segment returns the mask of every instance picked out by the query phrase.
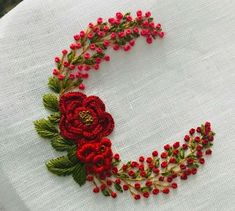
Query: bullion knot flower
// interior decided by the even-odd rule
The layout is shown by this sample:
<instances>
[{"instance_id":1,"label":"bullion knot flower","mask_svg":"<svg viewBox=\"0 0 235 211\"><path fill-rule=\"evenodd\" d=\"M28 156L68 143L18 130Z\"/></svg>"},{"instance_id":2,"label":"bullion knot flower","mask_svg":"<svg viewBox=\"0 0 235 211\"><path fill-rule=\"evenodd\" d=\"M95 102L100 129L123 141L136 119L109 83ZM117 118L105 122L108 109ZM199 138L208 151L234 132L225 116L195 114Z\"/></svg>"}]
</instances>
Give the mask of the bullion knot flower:
<instances>
[{"instance_id":1,"label":"bullion knot flower","mask_svg":"<svg viewBox=\"0 0 235 211\"><path fill-rule=\"evenodd\" d=\"M113 130L114 126L114 122L112 117L109 113L105 112L105 105L99 97L95 96L91 96L87 97L85 94L78 92L71 92L65 94L60 97L59 108L61 113L61 117L59 125L60 132L63 137L70 140L77 141L84 139L87 141L94 140L98 140L103 137L108 136Z\"/></svg>"},{"instance_id":2,"label":"bullion knot flower","mask_svg":"<svg viewBox=\"0 0 235 211\"><path fill-rule=\"evenodd\" d=\"M77 148L77 157L81 162L85 163L88 168L90 173L92 172L93 173L100 174L111 169L112 165L113 151L112 153L111 146L111 142L108 138L103 138L100 142L92 143L85 143L79 148Z\"/></svg>"}]
</instances>

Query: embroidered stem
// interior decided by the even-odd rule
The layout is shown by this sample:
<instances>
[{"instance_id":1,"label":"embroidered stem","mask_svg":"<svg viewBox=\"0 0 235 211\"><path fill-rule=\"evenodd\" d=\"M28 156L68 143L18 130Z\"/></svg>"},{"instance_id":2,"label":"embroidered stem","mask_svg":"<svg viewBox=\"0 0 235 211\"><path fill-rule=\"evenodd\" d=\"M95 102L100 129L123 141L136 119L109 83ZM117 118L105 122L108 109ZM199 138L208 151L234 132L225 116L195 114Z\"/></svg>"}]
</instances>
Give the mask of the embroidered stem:
<instances>
[{"instance_id":1,"label":"embroidered stem","mask_svg":"<svg viewBox=\"0 0 235 211\"><path fill-rule=\"evenodd\" d=\"M211 131L210 123L207 122L196 129L197 133L195 133L195 129L191 129L184 139L185 143L181 145L177 141L171 146L168 144L164 146L165 151L161 153L160 157L159 159L157 150L152 153L152 157L145 159L142 155L139 159L139 162L134 161L130 161L125 164L123 164L118 168L114 166L112 170L112 175L108 176L106 182L105 180L106 176L102 176L102 184L108 184L110 193L114 191L112 184L119 184L123 183L122 190L126 191L129 190L132 196L137 200L141 198L141 196L148 198L151 193L156 195L160 192L166 194L170 193L170 189L177 189L177 183L173 181L178 177L182 180L186 180L189 176L197 173L197 168L205 163L203 155L209 155L212 153L211 148L215 133ZM120 166L119 154L115 154L113 163L118 162ZM95 173L94 178L100 178ZM111 178L116 178L114 182Z\"/></svg>"},{"instance_id":2,"label":"embroidered stem","mask_svg":"<svg viewBox=\"0 0 235 211\"><path fill-rule=\"evenodd\" d=\"M122 49L125 51L129 51L135 44L135 40L140 36L144 37L147 43L151 44L153 40L157 37L163 38L164 34L162 31L161 24L155 24L150 12L148 12L144 15L137 11L137 17L133 18L128 12L124 15L117 13L115 18L109 18L107 22L103 22L103 18L98 18L96 24L90 23L86 32L82 31L78 34L74 35L74 42L70 46L70 53L66 50L62 50L62 57L55 57L57 68L53 70L53 75L58 78L62 87L60 94L70 91L77 86L71 86L65 81L72 81L73 83L79 80L87 79L89 76L89 72L91 69L98 70L100 65L104 61L109 61L110 57L103 52L109 47L111 47L116 51ZM82 91L85 87L84 84L79 84L79 87Z\"/></svg>"}]
</instances>

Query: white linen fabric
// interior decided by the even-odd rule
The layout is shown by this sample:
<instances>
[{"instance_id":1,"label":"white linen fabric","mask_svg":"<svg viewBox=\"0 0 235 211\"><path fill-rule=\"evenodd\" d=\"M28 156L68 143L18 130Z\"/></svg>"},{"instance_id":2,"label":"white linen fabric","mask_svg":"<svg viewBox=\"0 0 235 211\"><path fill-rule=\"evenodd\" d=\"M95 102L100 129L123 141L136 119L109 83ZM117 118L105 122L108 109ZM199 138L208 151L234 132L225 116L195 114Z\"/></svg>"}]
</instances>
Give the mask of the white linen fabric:
<instances>
[{"instance_id":1,"label":"white linen fabric","mask_svg":"<svg viewBox=\"0 0 235 211\"><path fill-rule=\"evenodd\" d=\"M82 0L78 1L72 0L25 0L0 20L0 170L0 210L12 211L71 210L123 211L154 210L169 210L190 211L203 210L210 211L235 210L235 184L234 180L235 158L234 152L235 140L235 38L235 1L231 0L183 0L179 1L165 0L130 0L122 1ZM71 177L59 177L48 172L43 163L47 160L63 154L54 151L48 141L39 137L34 130L33 121L47 116L47 112L42 105L41 96L48 91L47 81L54 67L53 58L71 43L74 34L86 28L87 24L101 16L105 19L114 15L117 11L134 12L139 9L150 10L156 20L162 24L167 36L163 40L159 39L149 46L142 38L138 39L135 47L129 53L108 51L111 56L111 62L102 65L100 70L92 74L88 81L85 93L89 95L97 95L105 102L108 111L113 115L116 125L115 131L110 136L113 142L113 151L120 153L122 160L136 159L141 155L148 155L155 149L161 150L164 144L180 140L192 126L196 127L207 120L211 121L216 134L213 156L207 159L205 166L201 167L197 175L180 184L178 189L167 196L160 195L146 200L134 201L126 192L114 200L93 193L89 183L80 188Z\"/></svg>"}]
</instances>

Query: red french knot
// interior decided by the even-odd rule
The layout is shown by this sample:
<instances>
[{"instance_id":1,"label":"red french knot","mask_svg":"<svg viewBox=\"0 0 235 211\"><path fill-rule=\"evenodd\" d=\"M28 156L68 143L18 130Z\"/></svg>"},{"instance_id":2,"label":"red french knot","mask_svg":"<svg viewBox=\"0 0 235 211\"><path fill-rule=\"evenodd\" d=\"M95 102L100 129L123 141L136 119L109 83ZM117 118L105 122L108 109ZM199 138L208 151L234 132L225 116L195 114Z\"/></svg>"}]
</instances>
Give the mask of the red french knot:
<instances>
[{"instance_id":1,"label":"red french knot","mask_svg":"<svg viewBox=\"0 0 235 211\"><path fill-rule=\"evenodd\" d=\"M60 96L59 107L61 114L61 118L59 123L59 127L61 135L65 138L71 140L79 142L81 140L85 140L89 141L94 140L98 140L102 137L108 136L113 130L114 126L114 122L112 117L109 113L105 112L105 106L101 99L95 96L91 96L87 97L85 94L78 92L70 92Z\"/></svg>"}]
</instances>

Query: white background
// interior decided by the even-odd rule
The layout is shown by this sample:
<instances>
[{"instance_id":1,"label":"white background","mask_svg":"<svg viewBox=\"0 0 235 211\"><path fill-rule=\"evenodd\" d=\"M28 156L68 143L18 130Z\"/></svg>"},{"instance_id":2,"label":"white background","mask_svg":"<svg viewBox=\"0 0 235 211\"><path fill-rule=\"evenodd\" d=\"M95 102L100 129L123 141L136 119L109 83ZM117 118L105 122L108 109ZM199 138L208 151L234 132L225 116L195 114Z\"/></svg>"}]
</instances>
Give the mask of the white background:
<instances>
[{"instance_id":1,"label":"white background","mask_svg":"<svg viewBox=\"0 0 235 211\"><path fill-rule=\"evenodd\" d=\"M99 211L114 210L173 210L188 211L203 210L210 211L235 210L234 148L235 144L235 9L235 0L179 0L118 0L103 1L99 0L55 0L25 0L0 20L0 186L0 210L12 211L71 210L95 210ZM87 184L81 188L70 177L62 178L53 175L46 170L44 163L48 159L61 155L55 152L47 141L40 138L34 131L32 121L48 115L41 103L41 96L48 91L47 82L54 66L53 58L64 48L68 47L74 34L85 28L88 23L100 16L107 18L114 15L116 11L133 12L139 9L150 10L154 18L161 23L167 34L164 40L159 39L150 47L140 38L132 51L127 53L109 51L111 58L110 63L103 64L100 71L92 74L87 85L86 94L100 96L115 119L116 127L111 137L114 145L113 150L119 152L123 160L137 159L139 155L148 155L154 149L161 150L163 145L181 139L190 128L208 120L212 122L213 128L217 134L213 154L207 161L206 165L200 169L198 174L185 182L180 183L179 189L166 196L161 196L135 202L126 192L113 200L92 193L91 186Z\"/></svg>"}]
</instances>

